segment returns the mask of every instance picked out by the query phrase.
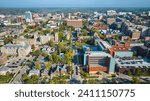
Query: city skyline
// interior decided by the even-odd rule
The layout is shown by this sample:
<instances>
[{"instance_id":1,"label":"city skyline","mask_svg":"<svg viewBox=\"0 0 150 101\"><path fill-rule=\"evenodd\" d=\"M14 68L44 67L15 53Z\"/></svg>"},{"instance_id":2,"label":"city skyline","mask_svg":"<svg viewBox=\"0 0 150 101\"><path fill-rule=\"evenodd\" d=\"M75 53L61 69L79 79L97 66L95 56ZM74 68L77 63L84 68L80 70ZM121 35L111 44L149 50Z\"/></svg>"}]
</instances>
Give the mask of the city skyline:
<instances>
[{"instance_id":1,"label":"city skyline","mask_svg":"<svg viewBox=\"0 0 150 101\"><path fill-rule=\"evenodd\" d=\"M125 1L119 0L104 0L106 1L102 0L66 0L62 2L63 1L57 0L54 1L50 0L43 0L42 2L39 0L14 0L12 1L8 0L2 1L0 0L0 7L13 7L17 8L24 7L150 7L150 1L148 0L123 0Z\"/></svg>"}]
</instances>

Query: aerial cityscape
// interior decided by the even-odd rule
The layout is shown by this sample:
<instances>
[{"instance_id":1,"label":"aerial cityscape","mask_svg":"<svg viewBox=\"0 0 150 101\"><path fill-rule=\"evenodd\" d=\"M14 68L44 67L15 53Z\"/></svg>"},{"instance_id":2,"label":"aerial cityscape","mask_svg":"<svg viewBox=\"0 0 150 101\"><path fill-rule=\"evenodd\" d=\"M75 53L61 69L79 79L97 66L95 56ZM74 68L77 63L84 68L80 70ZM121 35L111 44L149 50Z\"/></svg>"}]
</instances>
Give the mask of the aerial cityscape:
<instances>
[{"instance_id":1,"label":"aerial cityscape","mask_svg":"<svg viewBox=\"0 0 150 101\"><path fill-rule=\"evenodd\" d=\"M35 5L33 8L21 6L24 8L17 7L13 5L10 8L4 5L0 4L4 8L0 8L0 84L150 84L150 8L141 6L143 8L133 7L109 7L105 6L101 8L96 6L89 8L86 6L81 5L78 7L69 7L70 1L66 7L62 3L62 7L46 8L48 7L42 8L44 5L39 8ZM89 7L90 2L86 3Z\"/></svg>"}]
</instances>

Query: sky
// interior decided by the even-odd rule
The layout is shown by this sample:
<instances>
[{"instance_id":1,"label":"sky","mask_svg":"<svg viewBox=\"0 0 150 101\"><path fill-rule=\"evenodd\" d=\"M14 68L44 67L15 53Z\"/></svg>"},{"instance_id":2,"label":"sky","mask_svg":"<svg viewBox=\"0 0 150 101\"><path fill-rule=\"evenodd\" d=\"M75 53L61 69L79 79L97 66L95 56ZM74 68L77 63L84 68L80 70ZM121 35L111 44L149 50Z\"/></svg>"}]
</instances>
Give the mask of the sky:
<instances>
[{"instance_id":1,"label":"sky","mask_svg":"<svg viewBox=\"0 0 150 101\"><path fill-rule=\"evenodd\" d=\"M150 0L0 0L0 7L150 7Z\"/></svg>"}]
</instances>

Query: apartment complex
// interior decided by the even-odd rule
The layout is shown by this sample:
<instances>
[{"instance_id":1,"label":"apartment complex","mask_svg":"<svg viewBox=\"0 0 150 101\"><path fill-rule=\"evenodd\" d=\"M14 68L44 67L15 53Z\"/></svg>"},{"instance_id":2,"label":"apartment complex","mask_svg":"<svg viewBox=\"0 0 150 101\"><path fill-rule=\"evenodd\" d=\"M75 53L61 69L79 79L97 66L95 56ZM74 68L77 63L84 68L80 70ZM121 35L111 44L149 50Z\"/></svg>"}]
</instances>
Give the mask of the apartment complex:
<instances>
[{"instance_id":1,"label":"apartment complex","mask_svg":"<svg viewBox=\"0 0 150 101\"><path fill-rule=\"evenodd\" d=\"M25 43L20 43L22 44L7 44L2 47L1 48L1 52L8 55L13 55L23 57L28 55L31 51L31 46L30 45Z\"/></svg>"}]
</instances>

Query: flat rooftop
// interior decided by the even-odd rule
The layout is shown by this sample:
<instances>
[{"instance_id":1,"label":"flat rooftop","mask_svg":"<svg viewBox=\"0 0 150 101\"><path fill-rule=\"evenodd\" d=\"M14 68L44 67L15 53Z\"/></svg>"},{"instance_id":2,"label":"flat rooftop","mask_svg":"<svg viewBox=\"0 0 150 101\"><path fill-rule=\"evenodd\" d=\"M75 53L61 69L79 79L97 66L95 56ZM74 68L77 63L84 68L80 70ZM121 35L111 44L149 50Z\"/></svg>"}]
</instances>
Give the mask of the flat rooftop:
<instances>
[{"instance_id":1,"label":"flat rooftop","mask_svg":"<svg viewBox=\"0 0 150 101\"><path fill-rule=\"evenodd\" d=\"M142 67L149 68L150 68L150 63L147 62L142 59L117 59L119 58L115 59L116 62L119 67L123 68L124 66L124 68L133 67L137 67L138 68L139 67L144 68Z\"/></svg>"},{"instance_id":2,"label":"flat rooftop","mask_svg":"<svg viewBox=\"0 0 150 101\"><path fill-rule=\"evenodd\" d=\"M128 51L128 48L127 48L123 46L114 46L111 48L108 49L115 52L120 51Z\"/></svg>"},{"instance_id":3,"label":"flat rooftop","mask_svg":"<svg viewBox=\"0 0 150 101\"><path fill-rule=\"evenodd\" d=\"M89 56L107 56L111 57L111 55L107 53L99 51L86 51L85 54L89 54Z\"/></svg>"}]
</instances>

